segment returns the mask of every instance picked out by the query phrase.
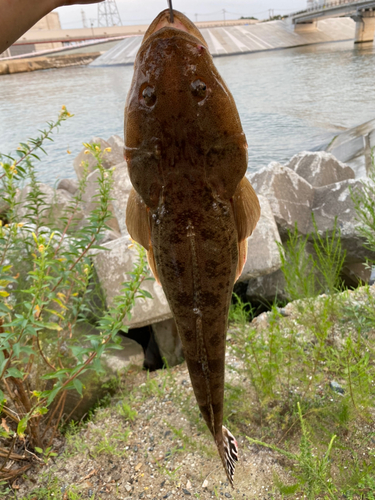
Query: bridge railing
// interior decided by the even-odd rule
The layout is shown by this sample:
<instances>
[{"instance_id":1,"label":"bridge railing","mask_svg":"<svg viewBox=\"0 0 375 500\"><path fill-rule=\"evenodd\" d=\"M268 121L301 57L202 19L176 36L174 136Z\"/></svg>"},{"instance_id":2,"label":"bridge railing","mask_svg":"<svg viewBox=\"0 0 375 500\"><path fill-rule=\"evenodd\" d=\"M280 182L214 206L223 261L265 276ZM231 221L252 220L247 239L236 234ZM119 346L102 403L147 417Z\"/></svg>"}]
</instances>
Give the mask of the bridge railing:
<instances>
[{"instance_id":1,"label":"bridge railing","mask_svg":"<svg viewBox=\"0 0 375 500\"><path fill-rule=\"evenodd\" d=\"M311 7L307 9L290 14L289 16L292 17L299 14L307 13L312 12L319 11L323 9L342 5L347 4L353 4L357 3L362 0L331 0L327 1L321 2L315 4Z\"/></svg>"}]
</instances>

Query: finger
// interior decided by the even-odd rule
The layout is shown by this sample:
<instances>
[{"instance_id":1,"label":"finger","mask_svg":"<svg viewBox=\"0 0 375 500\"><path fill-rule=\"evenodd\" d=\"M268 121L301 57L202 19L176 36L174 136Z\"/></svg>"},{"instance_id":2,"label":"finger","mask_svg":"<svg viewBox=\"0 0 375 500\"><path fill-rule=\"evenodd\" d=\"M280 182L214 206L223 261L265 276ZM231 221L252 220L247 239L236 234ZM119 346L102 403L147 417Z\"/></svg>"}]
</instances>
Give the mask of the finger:
<instances>
[{"instance_id":1,"label":"finger","mask_svg":"<svg viewBox=\"0 0 375 500\"><path fill-rule=\"evenodd\" d=\"M85 4L98 3L103 1L105 0L64 0L62 4L63 5L65 6L77 4Z\"/></svg>"}]
</instances>

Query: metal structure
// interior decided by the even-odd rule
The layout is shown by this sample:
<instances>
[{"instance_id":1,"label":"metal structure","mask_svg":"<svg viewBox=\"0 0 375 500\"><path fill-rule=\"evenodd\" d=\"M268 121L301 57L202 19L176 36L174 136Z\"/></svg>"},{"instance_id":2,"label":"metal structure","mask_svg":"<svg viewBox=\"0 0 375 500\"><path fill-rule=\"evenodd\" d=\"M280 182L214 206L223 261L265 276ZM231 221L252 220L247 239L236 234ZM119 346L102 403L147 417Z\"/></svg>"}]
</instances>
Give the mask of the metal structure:
<instances>
[{"instance_id":1,"label":"metal structure","mask_svg":"<svg viewBox=\"0 0 375 500\"><path fill-rule=\"evenodd\" d=\"M374 10L375 8L375 1L367 0L315 0L311 1L308 1L308 6L306 10L290 14L289 17L292 18L294 23L303 22L332 17L348 16L352 17L356 15L359 16L362 12Z\"/></svg>"},{"instance_id":2,"label":"metal structure","mask_svg":"<svg viewBox=\"0 0 375 500\"><path fill-rule=\"evenodd\" d=\"M105 0L104 2L98 3L98 27L102 27L121 26L122 23L117 5L115 0Z\"/></svg>"},{"instance_id":3,"label":"metal structure","mask_svg":"<svg viewBox=\"0 0 375 500\"><path fill-rule=\"evenodd\" d=\"M86 15L83 9L81 11L82 22L83 28L88 28L87 19L86 20Z\"/></svg>"}]
</instances>

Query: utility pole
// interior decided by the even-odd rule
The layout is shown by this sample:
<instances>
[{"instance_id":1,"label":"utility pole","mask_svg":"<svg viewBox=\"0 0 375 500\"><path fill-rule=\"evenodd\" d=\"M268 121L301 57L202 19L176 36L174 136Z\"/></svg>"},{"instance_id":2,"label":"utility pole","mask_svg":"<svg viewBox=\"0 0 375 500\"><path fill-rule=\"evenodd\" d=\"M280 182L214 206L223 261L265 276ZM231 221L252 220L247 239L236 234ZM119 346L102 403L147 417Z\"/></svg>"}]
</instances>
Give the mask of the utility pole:
<instances>
[{"instance_id":1,"label":"utility pole","mask_svg":"<svg viewBox=\"0 0 375 500\"><path fill-rule=\"evenodd\" d=\"M120 26L123 24L122 23L116 2L115 0L105 0L104 2L98 3L98 27L103 26L101 27Z\"/></svg>"},{"instance_id":2,"label":"utility pole","mask_svg":"<svg viewBox=\"0 0 375 500\"><path fill-rule=\"evenodd\" d=\"M227 10L223 9L223 14L224 24L225 26L226 20L226 11Z\"/></svg>"},{"instance_id":3,"label":"utility pole","mask_svg":"<svg viewBox=\"0 0 375 500\"><path fill-rule=\"evenodd\" d=\"M82 8L81 13L83 28L88 28L86 17L86 15L83 9Z\"/></svg>"},{"instance_id":4,"label":"utility pole","mask_svg":"<svg viewBox=\"0 0 375 500\"><path fill-rule=\"evenodd\" d=\"M198 22L198 15L199 14L195 13L195 21Z\"/></svg>"},{"instance_id":5,"label":"utility pole","mask_svg":"<svg viewBox=\"0 0 375 500\"><path fill-rule=\"evenodd\" d=\"M273 18L274 16L274 9L269 9L269 19Z\"/></svg>"},{"instance_id":6,"label":"utility pole","mask_svg":"<svg viewBox=\"0 0 375 500\"><path fill-rule=\"evenodd\" d=\"M90 17L90 25L92 34L94 37L94 23L95 19L91 19Z\"/></svg>"}]
</instances>

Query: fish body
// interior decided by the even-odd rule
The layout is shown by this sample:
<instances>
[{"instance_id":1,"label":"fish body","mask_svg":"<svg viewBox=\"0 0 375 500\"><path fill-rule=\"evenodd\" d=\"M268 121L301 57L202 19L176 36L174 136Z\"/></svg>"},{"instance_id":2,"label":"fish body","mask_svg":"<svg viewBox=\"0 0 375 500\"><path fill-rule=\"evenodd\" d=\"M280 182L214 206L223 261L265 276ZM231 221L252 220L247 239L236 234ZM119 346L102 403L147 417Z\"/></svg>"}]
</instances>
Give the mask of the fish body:
<instances>
[{"instance_id":1,"label":"fish body","mask_svg":"<svg viewBox=\"0 0 375 500\"><path fill-rule=\"evenodd\" d=\"M254 229L260 214L258 199L250 184L244 176L247 168L247 144L233 98L214 65L203 37L193 24L181 13L174 11L174 24L169 23L169 10L165 10L155 19L146 33L136 59L132 84L127 99L125 113L125 155L133 188L127 206L126 221L130 236L147 249L149 263L155 277L162 285L178 328L194 391L200 410L214 439L228 477L232 485L235 462L238 458L237 444L234 438L222 424L223 416L225 352L227 321L233 286L246 260L247 238Z\"/></svg>"}]
</instances>

